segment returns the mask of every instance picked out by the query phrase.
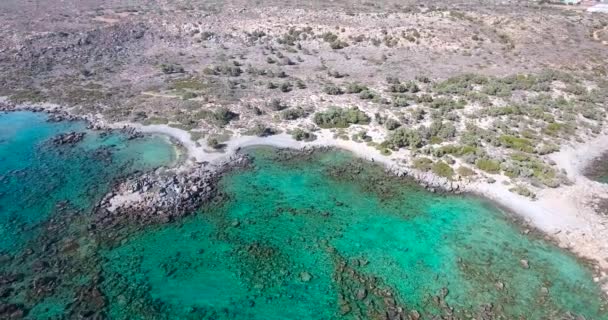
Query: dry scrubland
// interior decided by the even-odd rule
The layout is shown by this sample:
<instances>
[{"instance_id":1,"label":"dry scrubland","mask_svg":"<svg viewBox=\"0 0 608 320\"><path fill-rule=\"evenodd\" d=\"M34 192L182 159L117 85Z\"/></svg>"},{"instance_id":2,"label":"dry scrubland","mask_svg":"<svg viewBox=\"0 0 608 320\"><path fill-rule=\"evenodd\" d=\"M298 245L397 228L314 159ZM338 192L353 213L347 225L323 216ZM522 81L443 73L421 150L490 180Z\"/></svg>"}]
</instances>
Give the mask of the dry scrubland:
<instances>
[{"instance_id":1,"label":"dry scrubland","mask_svg":"<svg viewBox=\"0 0 608 320\"><path fill-rule=\"evenodd\" d=\"M25 3L13 0L0 3L0 94L17 103L52 102L84 115L98 115L111 122L127 121L145 124L163 124L189 131L193 140L204 148L221 149L231 137L246 135L266 136L281 133L291 134L295 140L310 141L330 129L336 139L350 140L376 148L384 155L399 155L399 161L416 170L455 181L473 181L500 184L514 194L533 199L553 188L569 188L578 176L553 159L558 152L606 135L608 82L607 71L608 15L590 14L576 8L525 1L487 2L458 1L316 2L306 5L281 1L238 2L153 1L78 1ZM584 188L584 205L594 209L602 226L606 221L604 204L608 202L605 187Z\"/></svg>"}]
</instances>

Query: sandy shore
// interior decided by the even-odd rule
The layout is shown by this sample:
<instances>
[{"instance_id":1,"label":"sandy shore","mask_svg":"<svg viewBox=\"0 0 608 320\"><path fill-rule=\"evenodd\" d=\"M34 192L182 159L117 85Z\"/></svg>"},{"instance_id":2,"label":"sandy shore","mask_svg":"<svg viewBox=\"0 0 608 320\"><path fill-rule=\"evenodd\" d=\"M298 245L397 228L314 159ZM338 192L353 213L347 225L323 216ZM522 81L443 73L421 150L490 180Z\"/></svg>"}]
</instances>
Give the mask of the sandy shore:
<instances>
[{"instance_id":1,"label":"sandy shore","mask_svg":"<svg viewBox=\"0 0 608 320\"><path fill-rule=\"evenodd\" d=\"M535 200L511 192L508 185L501 183L508 178L500 175L493 175L495 183L482 182L464 183L462 191L469 192L489 199L514 212L532 226L546 233L563 248L567 248L583 258L594 260L602 270L608 270L608 219L595 213L589 202L596 195L608 195L608 185L589 180L582 173L585 165L608 148L608 133L588 142L564 147L562 151L553 154L551 158L557 163L558 167L565 169L574 185L541 190ZM317 139L311 142L296 142L290 135L280 134L267 137L237 136L227 142L223 152L216 151L204 146L200 146L192 141L188 132L164 125L143 126L136 124L128 124L144 132L167 134L181 142L188 151L191 162L218 162L237 152L241 148L258 145L265 145L286 148L300 149L307 147L334 147L347 150L364 159L381 163L396 172L401 168L412 171L403 159L408 159L408 152L404 150L385 156L376 149L365 144L347 140L336 139L328 129L315 132ZM118 127L128 123L118 123ZM600 272L603 278L605 273Z\"/></svg>"},{"instance_id":2,"label":"sandy shore","mask_svg":"<svg viewBox=\"0 0 608 320\"><path fill-rule=\"evenodd\" d=\"M496 183L487 183L484 178L474 182L457 182L460 191L472 193L489 199L512 212L528 224L538 229L547 235L561 247L566 248L581 257L595 262L597 276L595 280L603 283L604 290L608 292L608 217L597 214L593 208L593 200L598 197L608 198L608 185L590 180L582 174L585 166L608 149L608 133L604 133L591 141L563 146L561 151L551 155L557 166L564 169L573 184L553 189L546 188L537 193L537 199L533 200L509 191L512 186L505 183L509 179L501 175L488 175L495 179ZM411 158L409 151L401 150L390 155L383 155L375 148L359 142L334 138L333 133L326 129L315 132L317 139L311 142L298 142L289 135L284 133L266 137L246 136L237 135L227 141L223 151L213 150L204 143L198 144L191 139L190 132L164 125L144 125L126 122L108 123L97 117L87 117L87 119L102 126L115 128L132 127L145 133L164 134L179 142L183 148L187 150L187 159L184 166L206 163L215 164L227 159L241 148L258 145L264 145L284 148L301 149L307 147L334 147L347 150L364 159L384 164L391 171L399 173L406 172L424 183L436 182L437 177L427 172L418 172L407 165L407 159ZM57 106L49 105L48 110L55 110Z\"/></svg>"}]
</instances>

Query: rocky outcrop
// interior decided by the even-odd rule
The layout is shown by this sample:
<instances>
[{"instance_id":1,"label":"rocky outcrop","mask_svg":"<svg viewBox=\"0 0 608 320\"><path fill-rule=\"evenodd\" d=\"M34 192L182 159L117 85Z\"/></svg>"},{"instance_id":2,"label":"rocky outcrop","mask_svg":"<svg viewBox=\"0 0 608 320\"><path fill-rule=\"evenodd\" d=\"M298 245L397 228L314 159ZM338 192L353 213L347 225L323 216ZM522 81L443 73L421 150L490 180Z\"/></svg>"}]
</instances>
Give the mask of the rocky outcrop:
<instances>
[{"instance_id":1,"label":"rocky outcrop","mask_svg":"<svg viewBox=\"0 0 608 320\"><path fill-rule=\"evenodd\" d=\"M73 145L83 140L86 134L85 132L76 132L72 131L72 132L65 133L54 136L56 137L51 138L51 143L56 146L65 145Z\"/></svg>"},{"instance_id":2,"label":"rocky outcrop","mask_svg":"<svg viewBox=\"0 0 608 320\"><path fill-rule=\"evenodd\" d=\"M220 164L212 166L208 165L193 167L181 172L153 172L129 179L117 185L101 202L96 210L96 219L98 226L107 227L120 223L129 222L137 224L166 223L195 211L204 203L212 198L216 193L216 186L218 181L224 173L236 168L246 167L251 163L247 155L236 155Z\"/></svg>"},{"instance_id":3,"label":"rocky outcrop","mask_svg":"<svg viewBox=\"0 0 608 320\"><path fill-rule=\"evenodd\" d=\"M444 192L460 193L465 191L466 183L462 181L452 180L442 177L437 176L431 172L427 172L402 166L393 166L386 169L392 174L403 177L405 176L410 177L419 183L423 187L431 192L435 192L439 191Z\"/></svg>"}]
</instances>

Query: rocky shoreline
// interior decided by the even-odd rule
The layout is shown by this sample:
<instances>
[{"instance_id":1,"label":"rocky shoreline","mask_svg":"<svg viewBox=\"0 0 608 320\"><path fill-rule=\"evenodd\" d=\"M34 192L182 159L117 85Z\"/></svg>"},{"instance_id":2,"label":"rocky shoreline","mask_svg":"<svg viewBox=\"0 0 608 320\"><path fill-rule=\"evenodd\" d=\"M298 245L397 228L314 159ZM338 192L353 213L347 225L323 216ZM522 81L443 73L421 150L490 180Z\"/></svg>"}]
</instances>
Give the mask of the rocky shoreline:
<instances>
[{"instance_id":1,"label":"rocky shoreline","mask_svg":"<svg viewBox=\"0 0 608 320\"><path fill-rule=\"evenodd\" d=\"M107 228L123 223L131 223L141 225L145 225L153 223L167 223L191 213L213 198L217 193L217 183L223 174L238 168L247 168L250 164L250 158L242 154L238 154L217 165L211 165L191 166L177 170L173 169L168 171L160 170L129 178L117 184L101 201L94 211L97 225Z\"/></svg>"},{"instance_id":2,"label":"rocky shoreline","mask_svg":"<svg viewBox=\"0 0 608 320\"><path fill-rule=\"evenodd\" d=\"M304 144L274 140L275 135L263 140L256 138L249 140L237 139L231 142L227 151L220 156L213 155L208 162L189 155L197 161L186 161L173 170L175 175L180 171L186 176L193 174L188 178L178 178L172 183L167 181L172 179L151 174L145 175L146 182L141 184L141 189L157 187L163 184L175 187L172 192L183 190L189 186L196 186L196 191L189 190L184 197L191 200L178 199L174 194L172 201L163 201L163 197L172 195L166 192L132 192L138 188L128 183L122 186L118 185L99 206L99 216L108 219L102 225L117 223L121 221L137 222L137 217L143 217L144 224L168 222L175 218L183 216L190 210L196 207L195 203L201 204L211 199L216 194L215 185L220 178L221 174L203 172L217 169L221 172L227 172L231 167L230 162L238 158L242 148L255 145L269 145L281 149L288 149L302 155L336 148L349 150L361 158L381 163L387 172L400 177L409 178L431 192L443 192L456 194L467 193L487 199L502 208L526 230L536 230L546 238L562 248L566 248L592 267L598 282L606 278L606 274L601 256L595 248L601 243L587 238L594 237L576 225L558 229L538 225L539 214L544 212L545 203L551 200L546 197L536 201L518 197L488 178L487 182L464 179L460 180L452 180L410 167L387 157L375 155L371 158L367 151L320 139L312 143ZM114 125L92 116L76 116L56 105L16 105L8 103L0 100L0 111L28 111L49 113L52 121L63 120L80 120L88 122L88 128L96 130L116 130L136 136L146 131L129 124ZM130 203L137 212L132 219L123 220L120 214L112 213L112 210L125 212ZM175 144L185 146L181 138L161 130L156 132L170 136ZM158 206L158 209L146 208L145 204ZM155 178L164 181L155 184ZM137 178L131 178L127 180L136 182ZM115 199L113 204L109 199ZM236 163L235 167L242 166Z\"/></svg>"}]
</instances>

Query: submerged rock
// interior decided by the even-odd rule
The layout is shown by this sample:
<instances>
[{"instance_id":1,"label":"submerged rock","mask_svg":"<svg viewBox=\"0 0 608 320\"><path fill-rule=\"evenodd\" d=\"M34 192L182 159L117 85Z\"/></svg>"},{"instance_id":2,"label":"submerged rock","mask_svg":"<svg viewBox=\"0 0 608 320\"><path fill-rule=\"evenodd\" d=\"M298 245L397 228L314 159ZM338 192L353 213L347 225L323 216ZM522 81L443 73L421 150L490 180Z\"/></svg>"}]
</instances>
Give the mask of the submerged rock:
<instances>
[{"instance_id":1,"label":"submerged rock","mask_svg":"<svg viewBox=\"0 0 608 320\"><path fill-rule=\"evenodd\" d=\"M312 275L308 272L305 271L300 273L300 280L303 282L310 282L312 279Z\"/></svg>"},{"instance_id":2,"label":"submerged rock","mask_svg":"<svg viewBox=\"0 0 608 320\"><path fill-rule=\"evenodd\" d=\"M51 139L51 143L57 146L69 144L72 145L77 143L83 140L86 134L85 132L70 132L68 133L60 134L56 136Z\"/></svg>"}]
</instances>

